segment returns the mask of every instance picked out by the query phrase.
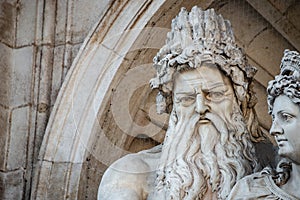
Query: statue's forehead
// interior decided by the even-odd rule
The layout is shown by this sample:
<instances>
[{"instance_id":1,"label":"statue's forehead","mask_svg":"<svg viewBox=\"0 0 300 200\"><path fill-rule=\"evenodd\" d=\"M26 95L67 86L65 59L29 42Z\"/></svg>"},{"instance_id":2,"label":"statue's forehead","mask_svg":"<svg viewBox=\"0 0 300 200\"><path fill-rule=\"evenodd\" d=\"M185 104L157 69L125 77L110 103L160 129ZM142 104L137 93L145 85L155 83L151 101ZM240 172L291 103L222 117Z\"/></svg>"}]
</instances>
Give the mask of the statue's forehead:
<instances>
[{"instance_id":1,"label":"statue's forehead","mask_svg":"<svg viewBox=\"0 0 300 200\"><path fill-rule=\"evenodd\" d=\"M204 89L210 89L213 87L228 85L229 83L225 80L227 79L219 69L215 67L205 66L201 66L200 68L194 69L176 74L174 84L175 82L174 88L176 92L188 90L193 89L194 87L201 86L203 90Z\"/></svg>"},{"instance_id":2,"label":"statue's forehead","mask_svg":"<svg viewBox=\"0 0 300 200\"><path fill-rule=\"evenodd\" d=\"M281 95L277 97L276 96L273 107L272 114L275 114L284 111L295 114L299 112L300 110L299 106L293 102L290 98L285 95Z\"/></svg>"}]
</instances>

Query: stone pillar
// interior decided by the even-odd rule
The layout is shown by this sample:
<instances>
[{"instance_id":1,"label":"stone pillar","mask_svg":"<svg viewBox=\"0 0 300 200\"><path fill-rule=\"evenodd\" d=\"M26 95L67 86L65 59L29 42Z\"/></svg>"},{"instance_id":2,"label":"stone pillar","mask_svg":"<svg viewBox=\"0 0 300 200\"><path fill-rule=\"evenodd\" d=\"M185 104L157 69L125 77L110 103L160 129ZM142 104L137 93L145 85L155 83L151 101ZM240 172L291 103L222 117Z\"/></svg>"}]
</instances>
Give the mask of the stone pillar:
<instances>
[{"instance_id":1,"label":"stone pillar","mask_svg":"<svg viewBox=\"0 0 300 200\"><path fill-rule=\"evenodd\" d=\"M0 154L0 199L22 199L26 180L26 168L30 162L28 159L28 146L30 126L31 92L32 73L34 56L34 48L32 44L32 40L34 36L34 14L27 9L32 9L29 1L27 5L21 8L20 1L3 1L0 5L0 57L0 78L1 82L0 87L0 126L1 130L0 139L1 143ZM27 31L17 31L25 27Z\"/></svg>"},{"instance_id":2,"label":"stone pillar","mask_svg":"<svg viewBox=\"0 0 300 200\"><path fill-rule=\"evenodd\" d=\"M84 39L93 25L103 14L108 5L109 1L94 1L76 0L61 1L57 0L48 1L44 0L39 1L23 0L3 0L0 4L0 106L0 199L29 199L32 192L32 183L34 168L37 164L40 148L51 111L66 75Z\"/></svg>"},{"instance_id":3,"label":"stone pillar","mask_svg":"<svg viewBox=\"0 0 300 200\"><path fill-rule=\"evenodd\" d=\"M0 199L22 199L22 194L24 182L23 175L24 177L24 172L21 170L15 170L17 171L0 172Z\"/></svg>"}]
</instances>

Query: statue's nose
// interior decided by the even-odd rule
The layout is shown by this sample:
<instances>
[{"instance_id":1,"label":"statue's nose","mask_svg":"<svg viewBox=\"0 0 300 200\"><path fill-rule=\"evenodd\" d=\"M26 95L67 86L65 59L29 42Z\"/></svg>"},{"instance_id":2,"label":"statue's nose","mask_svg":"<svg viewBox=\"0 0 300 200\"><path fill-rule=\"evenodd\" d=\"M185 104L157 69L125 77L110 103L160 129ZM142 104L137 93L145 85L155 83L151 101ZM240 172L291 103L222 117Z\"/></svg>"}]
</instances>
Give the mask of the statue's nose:
<instances>
[{"instance_id":1,"label":"statue's nose","mask_svg":"<svg viewBox=\"0 0 300 200\"><path fill-rule=\"evenodd\" d=\"M284 133L284 131L282 127L278 124L277 120L274 120L271 127L270 132L272 136L274 136L279 135Z\"/></svg>"},{"instance_id":2,"label":"statue's nose","mask_svg":"<svg viewBox=\"0 0 300 200\"><path fill-rule=\"evenodd\" d=\"M197 93L196 100L196 106L195 111L201 115L202 115L208 111L208 105L207 107L206 102L204 94L202 92L198 94Z\"/></svg>"}]
</instances>

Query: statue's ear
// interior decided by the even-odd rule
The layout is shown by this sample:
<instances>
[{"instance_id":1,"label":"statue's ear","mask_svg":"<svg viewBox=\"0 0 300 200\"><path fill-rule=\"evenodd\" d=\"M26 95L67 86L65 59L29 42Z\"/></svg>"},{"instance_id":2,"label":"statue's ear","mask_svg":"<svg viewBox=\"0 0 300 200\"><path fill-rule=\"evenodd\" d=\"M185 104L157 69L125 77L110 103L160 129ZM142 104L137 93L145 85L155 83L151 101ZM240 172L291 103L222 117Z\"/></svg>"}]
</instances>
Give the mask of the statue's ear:
<instances>
[{"instance_id":1,"label":"statue's ear","mask_svg":"<svg viewBox=\"0 0 300 200\"><path fill-rule=\"evenodd\" d=\"M165 112L167 112L167 108L166 97L161 93L163 92L158 92L157 96L156 97L156 108L157 114L167 113Z\"/></svg>"},{"instance_id":2,"label":"statue's ear","mask_svg":"<svg viewBox=\"0 0 300 200\"><path fill-rule=\"evenodd\" d=\"M161 88L163 92L167 94L172 92L173 88L173 82L169 81L168 83L163 84Z\"/></svg>"},{"instance_id":3,"label":"statue's ear","mask_svg":"<svg viewBox=\"0 0 300 200\"><path fill-rule=\"evenodd\" d=\"M156 108L157 114L170 113L172 112L173 106L172 93L164 93L161 91L159 91L156 97Z\"/></svg>"},{"instance_id":4,"label":"statue's ear","mask_svg":"<svg viewBox=\"0 0 300 200\"><path fill-rule=\"evenodd\" d=\"M159 82L158 78L152 78L149 83L152 90L153 89L159 88Z\"/></svg>"},{"instance_id":5,"label":"statue's ear","mask_svg":"<svg viewBox=\"0 0 300 200\"><path fill-rule=\"evenodd\" d=\"M178 122L178 117L175 109L170 112L170 116L171 120L170 119L169 127L175 124ZM173 122L174 124L172 124Z\"/></svg>"}]
</instances>

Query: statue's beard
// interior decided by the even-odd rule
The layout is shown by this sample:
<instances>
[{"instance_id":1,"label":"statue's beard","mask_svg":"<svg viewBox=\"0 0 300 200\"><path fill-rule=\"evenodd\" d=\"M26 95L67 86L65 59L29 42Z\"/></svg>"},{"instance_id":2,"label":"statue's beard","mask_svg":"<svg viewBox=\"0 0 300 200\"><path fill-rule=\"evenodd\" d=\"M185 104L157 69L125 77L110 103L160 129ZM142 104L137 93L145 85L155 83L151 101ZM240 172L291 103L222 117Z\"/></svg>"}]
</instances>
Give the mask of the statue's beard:
<instances>
[{"instance_id":1,"label":"statue's beard","mask_svg":"<svg viewBox=\"0 0 300 200\"><path fill-rule=\"evenodd\" d=\"M204 115L211 121L205 124L199 121L200 116L196 114L191 115L187 114L181 114L179 120L174 112L171 114L170 125L164 142L160 164L157 174L156 185L156 189L158 193L164 193L165 199L186 199L193 200L203 198L210 187L211 192L217 193L218 199L226 199L235 182L246 175L252 172L256 162L254 159L254 149L248 135L242 116L237 108L231 115L231 119L222 120L221 117L211 113Z\"/></svg>"}]
</instances>

